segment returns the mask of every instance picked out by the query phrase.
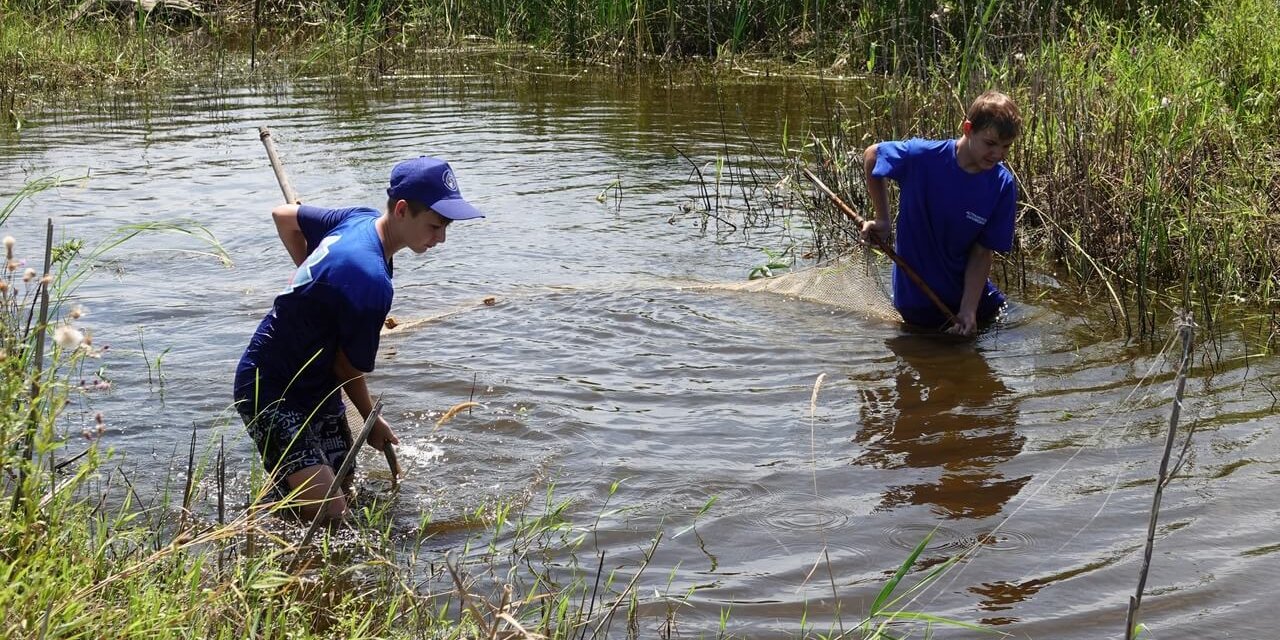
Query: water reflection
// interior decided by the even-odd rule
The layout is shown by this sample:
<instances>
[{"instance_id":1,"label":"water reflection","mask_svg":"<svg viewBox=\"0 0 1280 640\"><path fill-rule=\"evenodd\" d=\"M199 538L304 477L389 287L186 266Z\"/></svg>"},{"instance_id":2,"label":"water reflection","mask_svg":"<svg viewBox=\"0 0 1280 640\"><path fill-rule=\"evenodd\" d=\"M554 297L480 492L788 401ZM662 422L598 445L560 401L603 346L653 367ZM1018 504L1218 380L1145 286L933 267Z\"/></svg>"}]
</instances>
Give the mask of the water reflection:
<instances>
[{"instance_id":1,"label":"water reflection","mask_svg":"<svg viewBox=\"0 0 1280 640\"><path fill-rule=\"evenodd\" d=\"M897 357L891 388L861 389L861 428L854 438L866 451L858 461L884 469L918 469L917 481L887 486L879 508L886 510L902 505L929 505L933 512L945 518L981 518L994 515L1029 481L1030 477L1004 478L998 467L1020 452L1026 439L1015 429L1017 418L1011 391L994 373L984 356L970 343L953 343L933 336L906 334L886 339L886 345Z\"/></svg>"}]
</instances>

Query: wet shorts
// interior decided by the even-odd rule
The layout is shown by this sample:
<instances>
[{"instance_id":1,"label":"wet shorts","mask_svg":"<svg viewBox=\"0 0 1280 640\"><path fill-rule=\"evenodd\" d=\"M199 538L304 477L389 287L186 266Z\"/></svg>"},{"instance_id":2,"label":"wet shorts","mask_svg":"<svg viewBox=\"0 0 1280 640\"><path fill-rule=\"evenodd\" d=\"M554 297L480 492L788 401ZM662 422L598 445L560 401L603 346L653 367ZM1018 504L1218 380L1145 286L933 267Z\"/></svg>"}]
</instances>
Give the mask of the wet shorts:
<instances>
[{"instance_id":1,"label":"wet shorts","mask_svg":"<svg viewBox=\"0 0 1280 640\"><path fill-rule=\"evenodd\" d=\"M272 496L277 500L285 497L289 488L285 480L289 475L315 465L328 465L336 474L352 445L346 414L312 414L308 422L308 414L283 408L264 409L256 414L241 409L240 415L262 458L264 468L274 481Z\"/></svg>"}]
</instances>

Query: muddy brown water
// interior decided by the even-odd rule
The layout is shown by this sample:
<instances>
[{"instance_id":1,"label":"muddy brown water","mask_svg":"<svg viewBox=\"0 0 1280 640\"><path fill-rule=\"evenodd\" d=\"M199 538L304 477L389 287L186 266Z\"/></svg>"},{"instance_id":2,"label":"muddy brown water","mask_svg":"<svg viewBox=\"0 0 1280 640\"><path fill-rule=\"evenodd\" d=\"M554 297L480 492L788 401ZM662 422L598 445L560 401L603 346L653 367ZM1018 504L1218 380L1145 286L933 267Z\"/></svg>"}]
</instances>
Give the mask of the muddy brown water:
<instances>
[{"instance_id":1,"label":"muddy brown water","mask_svg":"<svg viewBox=\"0 0 1280 640\"><path fill-rule=\"evenodd\" d=\"M471 56L440 63L441 72L389 79L375 87L319 78L272 86L197 86L164 96L119 94L31 113L24 129L0 134L0 192L46 174L92 177L28 201L4 226L30 258L48 215L62 234L96 240L127 224L187 218L206 226L231 253L233 269L188 251L201 245L176 235L150 235L117 249L77 294L97 344L111 348L83 372L92 381L100 365L114 388L77 397L67 415L70 432L102 410L110 427L103 441L157 494L175 474L193 426L205 452L224 435L240 493L257 458L229 408L232 371L245 341L292 270L267 215L280 196L255 128L270 125L295 186L307 203L380 205L388 167L401 158L430 152L453 160L463 192L490 217L451 227L448 242L425 255L397 257L395 318L441 317L414 331L386 336L372 386L384 394L408 474L392 512L407 532L427 510L448 521L494 500L539 504L549 485L577 523L595 532L578 562L594 568L598 552L625 584L656 531L666 534L639 583L638 636L656 637L670 609L685 636L714 635L726 609L728 632L743 637L791 637L854 626L892 572L930 531L925 565L965 552L967 558L905 606L1031 638L1122 637L1125 602L1134 591L1173 385L1171 345L1127 345L1107 316L1050 287L1019 303L1002 326L970 344L942 343L854 313L765 295L690 289L687 285L739 281L785 242L780 235L706 236L687 209L701 196L675 146L713 175L717 153L743 162L820 120L827 101L857 99L857 83L707 74L633 74L527 58ZM1280 577L1276 358L1249 357L1257 347L1227 332L1215 370L1199 365L1189 381L1183 422L1198 425L1183 474L1166 489L1142 617L1155 637L1273 638L1280 621L1271 589ZM432 423L448 406L473 398L483 405L434 432ZM458 532L434 538L421 554L438 560L466 535ZM365 483L381 486L381 457L364 456ZM617 178L622 190L596 199ZM974 635L942 628L938 638Z\"/></svg>"}]
</instances>

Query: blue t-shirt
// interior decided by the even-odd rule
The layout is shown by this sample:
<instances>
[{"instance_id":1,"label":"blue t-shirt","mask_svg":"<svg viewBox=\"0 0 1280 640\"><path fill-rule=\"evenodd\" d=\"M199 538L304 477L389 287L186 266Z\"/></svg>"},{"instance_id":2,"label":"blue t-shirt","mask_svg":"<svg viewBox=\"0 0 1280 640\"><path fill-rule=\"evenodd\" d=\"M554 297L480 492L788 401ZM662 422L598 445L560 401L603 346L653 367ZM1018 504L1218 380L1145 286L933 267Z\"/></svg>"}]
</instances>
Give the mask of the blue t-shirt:
<instances>
[{"instance_id":1,"label":"blue t-shirt","mask_svg":"<svg viewBox=\"0 0 1280 640\"><path fill-rule=\"evenodd\" d=\"M963 294L964 274L971 247L975 242L993 251L1006 252L1012 248L1017 190L1012 174L1002 162L989 170L972 175L961 168L956 157L956 140L936 141L917 139L879 143L873 176L894 179L899 185L899 213L896 225L896 251L954 313L958 310ZM893 283L893 303L907 322L922 326L942 326L947 319L917 286L895 265ZM1004 302L1004 295L988 280L977 311L980 319L992 317Z\"/></svg>"},{"instance_id":2,"label":"blue t-shirt","mask_svg":"<svg viewBox=\"0 0 1280 640\"><path fill-rule=\"evenodd\" d=\"M343 408L337 390L341 384L333 370L336 352L340 347L356 370L372 372L382 327L393 299L392 273L374 224L380 213L368 208L325 209L304 205L299 208L298 223L307 241L307 257L259 325L239 363L235 381L235 399L256 404L255 412L280 399L284 408L309 413L317 409L326 414L342 413Z\"/></svg>"}]
</instances>

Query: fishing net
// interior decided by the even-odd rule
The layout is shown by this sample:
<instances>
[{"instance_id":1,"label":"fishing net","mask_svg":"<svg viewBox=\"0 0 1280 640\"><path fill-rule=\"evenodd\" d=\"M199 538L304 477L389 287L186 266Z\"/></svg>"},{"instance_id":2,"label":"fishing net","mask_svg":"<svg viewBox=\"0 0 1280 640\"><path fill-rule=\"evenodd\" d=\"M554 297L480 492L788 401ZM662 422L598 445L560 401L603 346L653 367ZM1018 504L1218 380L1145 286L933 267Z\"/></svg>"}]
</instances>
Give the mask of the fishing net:
<instances>
[{"instance_id":1,"label":"fishing net","mask_svg":"<svg viewBox=\"0 0 1280 640\"><path fill-rule=\"evenodd\" d=\"M713 285L707 288L732 291L768 293L818 304L826 305L872 318L890 321L901 321L901 317L891 302L891 267L886 260L862 251L857 255L845 256L827 263L794 271L781 275L735 283Z\"/></svg>"}]
</instances>

